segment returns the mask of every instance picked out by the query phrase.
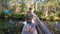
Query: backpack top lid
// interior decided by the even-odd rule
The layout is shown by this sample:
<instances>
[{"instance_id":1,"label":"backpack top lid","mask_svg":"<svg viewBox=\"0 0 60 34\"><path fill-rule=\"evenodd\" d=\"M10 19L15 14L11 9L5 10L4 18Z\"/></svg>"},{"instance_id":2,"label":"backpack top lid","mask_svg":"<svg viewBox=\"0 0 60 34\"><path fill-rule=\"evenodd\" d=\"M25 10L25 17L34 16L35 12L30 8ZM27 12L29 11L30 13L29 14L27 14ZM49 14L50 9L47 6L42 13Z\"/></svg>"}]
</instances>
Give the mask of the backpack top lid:
<instances>
[{"instance_id":1,"label":"backpack top lid","mask_svg":"<svg viewBox=\"0 0 60 34\"><path fill-rule=\"evenodd\" d=\"M32 10L31 6L30 8L29 6L29 10Z\"/></svg>"}]
</instances>

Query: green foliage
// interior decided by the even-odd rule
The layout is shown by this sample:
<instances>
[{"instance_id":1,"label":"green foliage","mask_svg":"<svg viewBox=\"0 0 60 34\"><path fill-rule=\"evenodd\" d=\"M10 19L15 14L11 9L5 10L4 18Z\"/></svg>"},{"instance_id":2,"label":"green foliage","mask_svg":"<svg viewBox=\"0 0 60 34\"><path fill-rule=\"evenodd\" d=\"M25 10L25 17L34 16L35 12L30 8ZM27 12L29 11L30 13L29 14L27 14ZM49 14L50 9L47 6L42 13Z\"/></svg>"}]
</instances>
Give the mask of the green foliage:
<instances>
[{"instance_id":1,"label":"green foliage","mask_svg":"<svg viewBox=\"0 0 60 34\"><path fill-rule=\"evenodd\" d=\"M54 16L50 16L50 19L54 19Z\"/></svg>"},{"instance_id":2,"label":"green foliage","mask_svg":"<svg viewBox=\"0 0 60 34\"><path fill-rule=\"evenodd\" d=\"M21 33L20 27L21 28L23 28L23 26L16 26L15 24L13 25L9 24L8 21L5 20L5 21L0 20L0 34L7 31L4 30L9 30L14 32L12 33L19 33L17 32ZM16 28L17 28L17 29L16 30ZM13 30L12 31L12 29L13 29Z\"/></svg>"},{"instance_id":3,"label":"green foliage","mask_svg":"<svg viewBox=\"0 0 60 34\"><path fill-rule=\"evenodd\" d=\"M60 17L60 12L58 15L59 19Z\"/></svg>"},{"instance_id":4,"label":"green foliage","mask_svg":"<svg viewBox=\"0 0 60 34\"><path fill-rule=\"evenodd\" d=\"M23 18L24 16L24 14L13 14L12 13L11 18L17 18L18 19L19 18Z\"/></svg>"},{"instance_id":5,"label":"green foliage","mask_svg":"<svg viewBox=\"0 0 60 34\"><path fill-rule=\"evenodd\" d=\"M19 11L24 12L25 5L24 0L22 0L20 8L22 9Z\"/></svg>"},{"instance_id":6,"label":"green foliage","mask_svg":"<svg viewBox=\"0 0 60 34\"><path fill-rule=\"evenodd\" d=\"M54 16L50 16L48 17L52 20L54 20Z\"/></svg>"},{"instance_id":7,"label":"green foliage","mask_svg":"<svg viewBox=\"0 0 60 34\"><path fill-rule=\"evenodd\" d=\"M34 12L39 18L43 18L44 14L44 12L42 11L34 11Z\"/></svg>"},{"instance_id":8,"label":"green foliage","mask_svg":"<svg viewBox=\"0 0 60 34\"><path fill-rule=\"evenodd\" d=\"M2 13L2 11L0 11L0 16Z\"/></svg>"},{"instance_id":9,"label":"green foliage","mask_svg":"<svg viewBox=\"0 0 60 34\"><path fill-rule=\"evenodd\" d=\"M11 14L13 13L9 14L4 14L3 10L1 13L0 11L0 17L1 17L5 18L7 15L7 18L18 18L16 19L20 18L23 18L24 16L24 12L20 12L19 14Z\"/></svg>"},{"instance_id":10,"label":"green foliage","mask_svg":"<svg viewBox=\"0 0 60 34\"><path fill-rule=\"evenodd\" d=\"M0 21L0 30L5 29L10 29L11 27L11 25L6 22Z\"/></svg>"},{"instance_id":11,"label":"green foliage","mask_svg":"<svg viewBox=\"0 0 60 34\"><path fill-rule=\"evenodd\" d=\"M47 4L46 2L46 6L56 6L57 4L57 2L55 1L51 1L53 2L49 1Z\"/></svg>"}]
</instances>

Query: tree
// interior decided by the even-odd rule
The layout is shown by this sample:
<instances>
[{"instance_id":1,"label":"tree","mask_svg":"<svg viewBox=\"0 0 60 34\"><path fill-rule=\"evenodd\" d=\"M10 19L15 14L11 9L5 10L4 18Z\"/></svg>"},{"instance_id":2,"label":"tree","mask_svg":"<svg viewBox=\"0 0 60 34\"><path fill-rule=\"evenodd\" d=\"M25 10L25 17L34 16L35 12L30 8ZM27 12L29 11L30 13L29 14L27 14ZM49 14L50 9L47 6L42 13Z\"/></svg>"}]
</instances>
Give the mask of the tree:
<instances>
[{"instance_id":1,"label":"tree","mask_svg":"<svg viewBox=\"0 0 60 34\"><path fill-rule=\"evenodd\" d=\"M21 11L22 12L23 12L25 7L25 0L22 0L21 3L21 7L20 5Z\"/></svg>"},{"instance_id":2,"label":"tree","mask_svg":"<svg viewBox=\"0 0 60 34\"><path fill-rule=\"evenodd\" d=\"M45 15L47 18L48 14L49 8L53 8L54 12L56 12L57 1L55 0L51 1L49 1L45 3L45 9L46 13ZM50 11L51 11L51 10L50 9Z\"/></svg>"},{"instance_id":3,"label":"tree","mask_svg":"<svg viewBox=\"0 0 60 34\"><path fill-rule=\"evenodd\" d=\"M36 11L37 9L37 1L39 0L35 0L34 3L34 7Z\"/></svg>"},{"instance_id":4,"label":"tree","mask_svg":"<svg viewBox=\"0 0 60 34\"><path fill-rule=\"evenodd\" d=\"M10 1L6 0L0 0L1 3L0 4L2 5L3 9L6 8L4 9L8 8L8 2Z\"/></svg>"}]
</instances>

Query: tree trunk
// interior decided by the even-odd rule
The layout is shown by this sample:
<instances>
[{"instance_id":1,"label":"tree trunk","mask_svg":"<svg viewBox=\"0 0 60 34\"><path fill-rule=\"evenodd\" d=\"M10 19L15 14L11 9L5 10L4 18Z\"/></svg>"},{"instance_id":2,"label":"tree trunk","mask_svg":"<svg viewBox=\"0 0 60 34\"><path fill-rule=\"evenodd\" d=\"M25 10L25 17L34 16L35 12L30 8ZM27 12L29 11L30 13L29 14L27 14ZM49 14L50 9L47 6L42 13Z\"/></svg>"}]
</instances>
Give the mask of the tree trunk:
<instances>
[{"instance_id":1,"label":"tree trunk","mask_svg":"<svg viewBox=\"0 0 60 34\"><path fill-rule=\"evenodd\" d=\"M37 0L35 0L34 5L35 10L37 11Z\"/></svg>"},{"instance_id":2,"label":"tree trunk","mask_svg":"<svg viewBox=\"0 0 60 34\"><path fill-rule=\"evenodd\" d=\"M56 7L54 7L54 11L56 14Z\"/></svg>"},{"instance_id":3,"label":"tree trunk","mask_svg":"<svg viewBox=\"0 0 60 34\"><path fill-rule=\"evenodd\" d=\"M37 10L37 0L36 2L36 12Z\"/></svg>"},{"instance_id":4,"label":"tree trunk","mask_svg":"<svg viewBox=\"0 0 60 34\"><path fill-rule=\"evenodd\" d=\"M20 6L17 6L15 12L15 13L19 13L20 12L19 7Z\"/></svg>"},{"instance_id":5,"label":"tree trunk","mask_svg":"<svg viewBox=\"0 0 60 34\"><path fill-rule=\"evenodd\" d=\"M29 8L31 4L31 0L28 0L28 8Z\"/></svg>"},{"instance_id":6,"label":"tree trunk","mask_svg":"<svg viewBox=\"0 0 60 34\"><path fill-rule=\"evenodd\" d=\"M42 9L40 5L40 7L40 12Z\"/></svg>"},{"instance_id":7,"label":"tree trunk","mask_svg":"<svg viewBox=\"0 0 60 34\"><path fill-rule=\"evenodd\" d=\"M49 16L48 15L48 7L45 7L45 17Z\"/></svg>"}]
</instances>

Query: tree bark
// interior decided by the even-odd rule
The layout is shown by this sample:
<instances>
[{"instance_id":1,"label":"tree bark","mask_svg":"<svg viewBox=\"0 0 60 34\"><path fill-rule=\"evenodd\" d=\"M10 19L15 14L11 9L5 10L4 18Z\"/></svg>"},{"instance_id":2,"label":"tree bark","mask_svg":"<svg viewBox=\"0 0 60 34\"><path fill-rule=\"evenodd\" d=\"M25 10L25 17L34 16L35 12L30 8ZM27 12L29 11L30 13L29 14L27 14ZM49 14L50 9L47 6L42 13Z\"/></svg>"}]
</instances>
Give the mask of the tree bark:
<instances>
[{"instance_id":1,"label":"tree bark","mask_svg":"<svg viewBox=\"0 0 60 34\"><path fill-rule=\"evenodd\" d=\"M54 7L54 11L56 14L56 7Z\"/></svg>"},{"instance_id":2,"label":"tree bark","mask_svg":"<svg viewBox=\"0 0 60 34\"><path fill-rule=\"evenodd\" d=\"M45 7L45 17L49 16L48 15L48 7Z\"/></svg>"}]
</instances>

